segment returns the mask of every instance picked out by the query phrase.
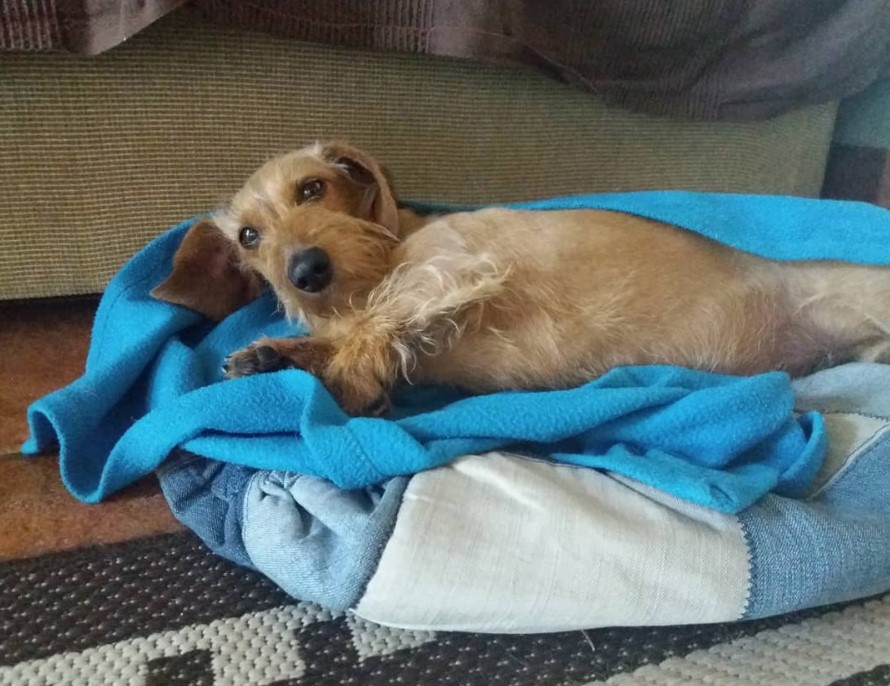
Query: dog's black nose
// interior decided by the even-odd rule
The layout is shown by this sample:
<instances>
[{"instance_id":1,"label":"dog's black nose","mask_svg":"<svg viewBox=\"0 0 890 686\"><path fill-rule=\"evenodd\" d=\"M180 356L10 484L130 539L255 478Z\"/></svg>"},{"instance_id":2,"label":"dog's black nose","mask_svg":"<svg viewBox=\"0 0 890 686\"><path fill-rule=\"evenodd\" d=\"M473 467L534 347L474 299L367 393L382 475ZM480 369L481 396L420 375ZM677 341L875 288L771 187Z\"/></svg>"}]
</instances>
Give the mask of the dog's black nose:
<instances>
[{"instance_id":1,"label":"dog's black nose","mask_svg":"<svg viewBox=\"0 0 890 686\"><path fill-rule=\"evenodd\" d=\"M294 255L288 266L288 278L298 289L310 293L315 293L321 291L331 282L333 274L332 267L329 256L322 248L312 247Z\"/></svg>"}]
</instances>

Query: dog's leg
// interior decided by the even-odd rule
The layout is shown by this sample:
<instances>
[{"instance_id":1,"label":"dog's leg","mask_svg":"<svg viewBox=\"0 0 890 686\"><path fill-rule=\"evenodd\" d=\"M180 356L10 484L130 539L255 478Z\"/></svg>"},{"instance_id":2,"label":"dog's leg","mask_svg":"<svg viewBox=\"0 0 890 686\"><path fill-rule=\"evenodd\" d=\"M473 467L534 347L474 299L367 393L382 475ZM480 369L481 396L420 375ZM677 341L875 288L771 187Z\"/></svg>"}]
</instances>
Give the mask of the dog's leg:
<instances>
[{"instance_id":1,"label":"dog's leg","mask_svg":"<svg viewBox=\"0 0 890 686\"><path fill-rule=\"evenodd\" d=\"M352 414L381 414L389 408L388 391L394 373L388 362L392 356L388 344L389 339L383 332L375 333L369 328L374 326L373 321L367 322L351 318L342 320L337 328L343 332L336 343L330 339L316 336L282 339L261 339L229 356L224 366L226 378L234 378L289 369L302 369L321 379L343 407Z\"/></svg>"},{"instance_id":2,"label":"dog's leg","mask_svg":"<svg viewBox=\"0 0 890 686\"><path fill-rule=\"evenodd\" d=\"M366 308L328 322L324 336L286 339L262 339L229 357L226 366L227 377L235 377L290 368L301 368L319 377L345 410L352 414L380 414L388 408L390 391L399 377L409 378L417 358L444 350L456 342L467 324L469 310L503 293L508 270L501 268L489 256L450 252L421 262L401 265L370 295Z\"/></svg>"},{"instance_id":3,"label":"dog's leg","mask_svg":"<svg viewBox=\"0 0 890 686\"><path fill-rule=\"evenodd\" d=\"M410 381L418 357L433 355L455 345L470 322L472 312L479 314L481 308L504 292L509 271L489 256L454 252L437 256L418 263L402 264L371 294L366 308L341 321L341 334L333 338L334 349L322 378L347 412L364 413L373 408L378 411L388 406L389 393L400 376Z\"/></svg>"},{"instance_id":4,"label":"dog's leg","mask_svg":"<svg viewBox=\"0 0 890 686\"><path fill-rule=\"evenodd\" d=\"M451 253L417 263L405 264L394 270L370 296L366 308L331 321L326 327L324 338L264 340L233 356L229 364L253 374L256 367L299 367L311 372L321 379L347 412L354 414L378 414L388 409L390 392L400 375L409 378L418 356L432 355L455 344L468 322L468 313L474 305L480 306L503 292L507 272L486 256Z\"/></svg>"},{"instance_id":5,"label":"dog's leg","mask_svg":"<svg viewBox=\"0 0 890 686\"><path fill-rule=\"evenodd\" d=\"M264 338L230 355L226 360L224 370L227 378L235 378L257 374L295 368L303 369L318 376L322 375L329 362L334 350L333 346L324 339L312 337L276 339Z\"/></svg>"}]
</instances>

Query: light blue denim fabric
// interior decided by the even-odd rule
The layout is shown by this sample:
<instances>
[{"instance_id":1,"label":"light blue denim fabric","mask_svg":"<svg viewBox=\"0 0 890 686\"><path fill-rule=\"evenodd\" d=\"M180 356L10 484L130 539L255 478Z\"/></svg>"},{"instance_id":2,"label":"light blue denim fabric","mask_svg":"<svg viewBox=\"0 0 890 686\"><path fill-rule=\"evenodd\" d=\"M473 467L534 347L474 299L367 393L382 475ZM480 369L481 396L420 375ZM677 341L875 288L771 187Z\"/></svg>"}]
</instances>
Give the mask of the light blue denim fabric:
<instances>
[{"instance_id":1,"label":"light blue denim fabric","mask_svg":"<svg viewBox=\"0 0 890 686\"><path fill-rule=\"evenodd\" d=\"M738 515L749 543L751 559L751 588L745 618L756 618L863 597L890 589L890 435L885 434L855 457L822 492L805 502L770 495ZM795 383L799 408L829 412L844 412L890 420L890 365L851 364L821 372Z\"/></svg>"},{"instance_id":2,"label":"light blue denim fabric","mask_svg":"<svg viewBox=\"0 0 890 686\"><path fill-rule=\"evenodd\" d=\"M890 365L873 363L850 363L843 366L827 369L793 381L792 386L796 401L797 408L801 410L812 410L825 413L834 412L851 412L890 420Z\"/></svg>"},{"instance_id":3,"label":"light blue denim fabric","mask_svg":"<svg viewBox=\"0 0 890 686\"><path fill-rule=\"evenodd\" d=\"M397 477L377 486L344 491L325 480L307 476L247 468L182 452L170 459L157 471L162 490L175 516L198 535L212 551L236 563L260 571L296 599L316 601L333 610L344 610L356 604L375 569L394 524L409 477Z\"/></svg>"},{"instance_id":4,"label":"light blue denim fabric","mask_svg":"<svg viewBox=\"0 0 890 686\"><path fill-rule=\"evenodd\" d=\"M356 605L376 568L385 545L393 529L409 477L396 477L380 485L343 491L324 479L272 471L255 473L246 489L242 534L246 549L253 564L289 594L297 598L314 601L334 610L344 610Z\"/></svg>"},{"instance_id":5,"label":"light blue denim fabric","mask_svg":"<svg viewBox=\"0 0 890 686\"><path fill-rule=\"evenodd\" d=\"M179 452L170 457L157 471L162 491L175 517L198 535L212 551L240 565L255 568L246 552L242 538L242 519L244 495L250 478L257 470L241 466L214 461L187 452Z\"/></svg>"}]
</instances>

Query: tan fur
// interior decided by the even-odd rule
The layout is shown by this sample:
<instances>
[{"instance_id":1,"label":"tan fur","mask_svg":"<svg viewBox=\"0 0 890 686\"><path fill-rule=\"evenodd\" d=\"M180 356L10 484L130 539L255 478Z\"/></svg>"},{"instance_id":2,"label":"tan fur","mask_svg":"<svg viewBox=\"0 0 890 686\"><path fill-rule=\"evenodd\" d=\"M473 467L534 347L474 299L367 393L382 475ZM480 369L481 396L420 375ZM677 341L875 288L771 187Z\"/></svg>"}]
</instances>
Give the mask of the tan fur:
<instances>
[{"instance_id":1,"label":"tan fur","mask_svg":"<svg viewBox=\"0 0 890 686\"><path fill-rule=\"evenodd\" d=\"M798 375L819 366L853 358L882 360L890 350L890 269L825 262L778 263L735 251L692 233L621 213L586 210L536 212L494 209L424 219L404 210L397 212L389 175L370 157L343 144L319 145L273 160L256 172L215 221L242 262L269 280L289 315L306 323L313 332L311 338L261 342L232 356L232 375L262 371L258 346L275 351L282 361L269 367L298 366L319 375L348 411L358 413L385 408L389 392L398 379L451 384L476 392L515 388L563 388L581 384L620 364L672 364L731 374L750 374L778 368ZM335 281L320 294L304 294L288 282L285 264L295 250L317 245L330 253ZM305 178L325 178L328 192L316 202L297 204L294 191ZM261 230L264 239L256 251L237 247L238 231L247 224ZM179 288L209 288L204 284L179 281Z\"/></svg>"}]
</instances>

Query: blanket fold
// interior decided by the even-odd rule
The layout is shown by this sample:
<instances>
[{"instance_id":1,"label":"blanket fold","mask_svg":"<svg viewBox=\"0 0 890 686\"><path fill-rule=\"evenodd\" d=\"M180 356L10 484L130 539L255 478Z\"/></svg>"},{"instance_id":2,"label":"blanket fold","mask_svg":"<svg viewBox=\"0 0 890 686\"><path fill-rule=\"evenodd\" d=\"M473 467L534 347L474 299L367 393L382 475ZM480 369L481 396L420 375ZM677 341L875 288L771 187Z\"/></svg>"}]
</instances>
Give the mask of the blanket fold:
<instances>
[{"instance_id":1,"label":"blanket fold","mask_svg":"<svg viewBox=\"0 0 890 686\"><path fill-rule=\"evenodd\" d=\"M824 426L818 413L795 414L789 377L779 372L741 379L672 367L619 368L582 387L563 391L507 392L469 398L441 389L405 389L397 394L395 414L388 419L348 418L316 378L295 369L224 382L220 366L227 354L261 336L280 336L298 333L282 318L270 293L214 326L190 310L153 300L147 293L168 274L173 254L190 223L186 222L162 235L133 258L110 284L97 313L85 374L69 386L33 403L28 414L31 436L22 449L30 455L59 446L61 474L66 487L80 499L94 503L155 469L178 449L253 468L297 472L327 479L343 489L356 488L439 466L462 455L504 448L518 449L554 460L619 473L699 504L736 513L770 491L793 497L802 495L819 468L825 448ZM628 212L684 227L742 249L778 259L839 259L867 263L890 264L890 213L861 204L772 197L653 192L564 198L520 205L520 209L597 208Z\"/></svg>"}]
</instances>

